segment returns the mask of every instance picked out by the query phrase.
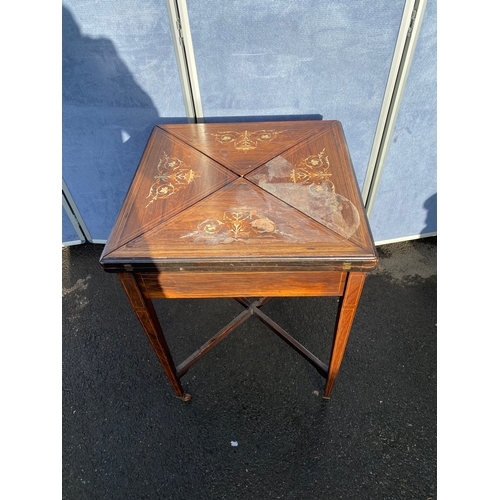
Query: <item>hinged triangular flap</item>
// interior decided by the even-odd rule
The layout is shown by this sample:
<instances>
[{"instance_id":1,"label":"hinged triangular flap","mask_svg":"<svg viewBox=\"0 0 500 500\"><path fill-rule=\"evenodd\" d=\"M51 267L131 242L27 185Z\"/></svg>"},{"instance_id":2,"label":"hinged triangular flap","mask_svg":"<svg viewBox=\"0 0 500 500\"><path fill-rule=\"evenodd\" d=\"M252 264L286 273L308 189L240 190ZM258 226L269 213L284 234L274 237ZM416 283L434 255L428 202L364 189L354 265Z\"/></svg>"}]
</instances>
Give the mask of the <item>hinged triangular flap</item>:
<instances>
[{"instance_id":1,"label":"hinged triangular flap","mask_svg":"<svg viewBox=\"0 0 500 500\"><path fill-rule=\"evenodd\" d=\"M231 258L245 259L316 258L323 256L330 259L340 256L356 256L360 254L358 247L309 217L244 179L238 179L174 217L135 239L114 252L113 258L126 259L132 256L139 259L155 262L171 259L193 259L197 261Z\"/></svg>"},{"instance_id":2,"label":"hinged triangular flap","mask_svg":"<svg viewBox=\"0 0 500 500\"><path fill-rule=\"evenodd\" d=\"M364 209L361 204L357 184L347 151L338 146L344 142L337 139L342 130L340 126L334 128L334 133L321 133L275 157L249 174L245 178L297 209L362 249L373 249Z\"/></svg>"},{"instance_id":3,"label":"hinged triangular flap","mask_svg":"<svg viewBox=\"0 0 500 500\"><path fill-rule=\"evenodd\" d=\"M331 121L296 121L292 122L273 122L217 123L182 125L158 125L164 130L174 135L223 165L237 174L242 176L284 151L317 133L331 128Z\"/></svg>"},{"instance_id":4,"label":"hinged triangular flap","mask_svg":"<svg viewBox=\"0 0 500 500\"><path fill-rule=\"evenodd\" d=\"M158 127L155 126L146 147L144 153L111 235L102 255L105 255L168 219L234 180L237 176L217 163Z\"/></svg>"}]
</instances>

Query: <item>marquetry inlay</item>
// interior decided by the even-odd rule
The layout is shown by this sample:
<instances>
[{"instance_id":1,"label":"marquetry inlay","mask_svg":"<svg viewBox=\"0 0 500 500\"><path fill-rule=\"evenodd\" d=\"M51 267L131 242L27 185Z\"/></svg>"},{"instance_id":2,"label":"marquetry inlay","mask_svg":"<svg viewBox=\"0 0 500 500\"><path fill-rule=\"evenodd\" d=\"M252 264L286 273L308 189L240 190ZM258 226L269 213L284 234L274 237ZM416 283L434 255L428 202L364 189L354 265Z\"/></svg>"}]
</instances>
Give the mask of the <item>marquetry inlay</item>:
<instances>
[{"instance_id":1,"label":"marquetry inlay","mask_svg":"<svg viewBox=\"0 0 500 500\"><path fill-rule=\"evenodd\" d=\"M245 152L256 149L260 142L270 142L276 139L281 134L286 131L262 130L251 132L247 130L242 131L244 132L228 131L219 132L208 134L213 136L218 143L225 144L233 144L234 148L239 151Z\"/></svg>"},{"instance_id":2,"label":"marquetry inlay","mask_svg":"<svg viewBox=\"0 0 500 500\"><path fill-rule=\"evenodd\" d=\"M160 159L157 167L158 175L154 176L155 180L151 187L147 198L151 198L146 207L158 199L167 198L171 196L179 191L184 189L201 175L185 164L182 160L176 157L171 157L165 152Z\"/></svg>"}]
</instances>

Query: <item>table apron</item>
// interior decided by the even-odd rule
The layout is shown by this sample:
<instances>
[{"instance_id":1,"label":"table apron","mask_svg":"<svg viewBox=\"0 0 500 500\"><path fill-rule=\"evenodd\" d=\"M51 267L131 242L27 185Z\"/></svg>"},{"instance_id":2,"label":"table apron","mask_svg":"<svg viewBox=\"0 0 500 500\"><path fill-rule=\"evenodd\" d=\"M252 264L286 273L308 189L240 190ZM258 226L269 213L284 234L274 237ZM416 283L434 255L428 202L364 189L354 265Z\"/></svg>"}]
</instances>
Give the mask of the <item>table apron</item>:
<instances>
[{"instance_id":1,"label":"table apron","mask_svg":"<svg viewBox=\"0 0 500 500\"><path fill-rule=\"evenodd\" d=\"M344 291L347 272L331 271L298 271L242 272L233 271L229 272L186 272L169 273L135 273L141 291L144 296L150 298L210 298L233 297L253 297L266 296L270 297L313 296L341 296Z\"/></svg>"}]
</instances>

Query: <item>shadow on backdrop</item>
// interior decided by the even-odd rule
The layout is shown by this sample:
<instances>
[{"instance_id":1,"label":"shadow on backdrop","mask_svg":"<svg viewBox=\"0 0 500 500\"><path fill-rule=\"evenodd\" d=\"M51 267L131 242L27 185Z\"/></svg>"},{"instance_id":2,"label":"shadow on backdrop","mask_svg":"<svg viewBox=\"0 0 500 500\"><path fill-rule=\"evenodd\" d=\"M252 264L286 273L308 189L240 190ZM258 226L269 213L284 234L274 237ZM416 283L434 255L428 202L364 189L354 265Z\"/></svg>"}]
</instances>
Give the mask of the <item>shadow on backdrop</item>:
<instances>
[{"instance_id":1,"label":"shadow on backdrop","mask_svg":"<svg viewBox=\"0 0 500 500\"><path fill-rule=\"evenodd\" d=\"M150 133L156 123L186 123L186 117L160 118L152 100L135 81L133 76L119 56L112 42L105 38L92 38L84 36L70 11L63 6L62 19L62 148L63 176L91 234L93 239L106 239L108 236L137 166Z\"/></svg>"},{"instance_id":2,"label":"shadow on backdrop","mask_svg":"<svg viewBox=\"0 0 500 500\"><path fill-rule=\"evenodd\" d=\"M437 192L425 201L423 206L427 211L427 215L425 221L425 225L421 232L422 235L424 235L437 232Z\"/></svg>"}]
</instances>

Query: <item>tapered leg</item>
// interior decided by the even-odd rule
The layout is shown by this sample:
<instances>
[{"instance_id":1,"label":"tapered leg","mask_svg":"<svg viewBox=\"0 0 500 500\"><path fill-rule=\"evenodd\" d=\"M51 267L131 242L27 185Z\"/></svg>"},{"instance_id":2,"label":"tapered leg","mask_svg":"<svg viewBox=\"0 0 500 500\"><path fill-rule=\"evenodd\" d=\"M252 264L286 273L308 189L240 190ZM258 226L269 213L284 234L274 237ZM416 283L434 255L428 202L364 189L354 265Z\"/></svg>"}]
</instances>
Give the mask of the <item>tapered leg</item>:
<instances>
[{"instance_id":1,"label":"tapered leg","mask_svg":"<svg viewBox=\"0 0 500 500\"><path fill-rule=\"evenodd\" d=\"M354 317L364 284L366 273L358 272L351 272L348 276L344 293L340 299L335 328L335 332L327 378L323 397L326 399L330 398L333 386L340 367Z\"/></svg>"},{"instance_id":2,"label":"tapered leg","mask_svg":"<svg viewBox=\"0 0 500 500\"><path fill-rule=\"evenodd\" d=\"M158 319L151 300L143 296L133 273L127 272L123 273L118 273L119 278L133 308L162 366L172 385L177 396L186 401L190 399L190 395L185 393L176 372L176 367L165 339Z\"/></svg>"}]
</instances>

